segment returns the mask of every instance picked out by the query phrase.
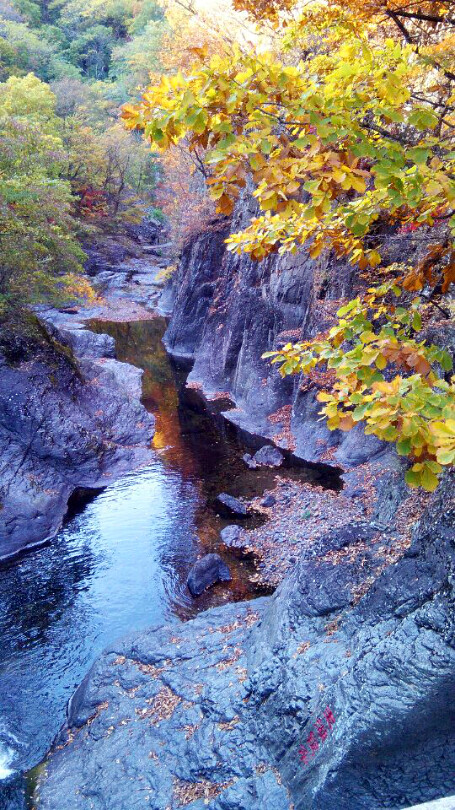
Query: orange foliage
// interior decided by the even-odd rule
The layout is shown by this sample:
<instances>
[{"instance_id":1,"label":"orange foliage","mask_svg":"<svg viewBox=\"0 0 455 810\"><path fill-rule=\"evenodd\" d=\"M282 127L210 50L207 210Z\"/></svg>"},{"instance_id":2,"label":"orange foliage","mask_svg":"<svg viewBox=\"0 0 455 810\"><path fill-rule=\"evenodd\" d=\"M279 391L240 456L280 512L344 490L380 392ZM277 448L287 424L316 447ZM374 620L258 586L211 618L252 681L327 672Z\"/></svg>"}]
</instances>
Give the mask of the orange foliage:
<instances>
[{"instance_id":1,"label":"orange foliage","mask_svg":"<svg viewBox=\"0 0 455 810\"><path fill-rule=\"evenodd\" d=\"M156 189L156 201L167 217L170 225L176 252L178 252L188 237L204 229L204 225L214 216L215 207L207 192L203 176L195 165L195 157L183 147L174 147L162 156L163 180Z\"/></svg>"},{"instance_id":2,"label":"orange foliage","mask_svg":"<svg viewBox=\"0 0 455 810\"><path fill-rule=\"evenodd\" d=\"M175 247L177 253L188 237L195 233L200 232L215 214L215 207L207 191L205 169L201 171L203 167L203 150L198 151L186 149L184 141L161 156L163 179L156 189L156 203L168 218ZM170 31L163 36L160 57L164 73L188 72L195 63L217 55L225 55L228 40L226 30L237 41L245 37L244 24L232 9L229 0L217 4L216 16L199 8L196 13L192 13L189 6L187 11L175 2L170 2L165 12Z\"/></svg>"}]
</instances>

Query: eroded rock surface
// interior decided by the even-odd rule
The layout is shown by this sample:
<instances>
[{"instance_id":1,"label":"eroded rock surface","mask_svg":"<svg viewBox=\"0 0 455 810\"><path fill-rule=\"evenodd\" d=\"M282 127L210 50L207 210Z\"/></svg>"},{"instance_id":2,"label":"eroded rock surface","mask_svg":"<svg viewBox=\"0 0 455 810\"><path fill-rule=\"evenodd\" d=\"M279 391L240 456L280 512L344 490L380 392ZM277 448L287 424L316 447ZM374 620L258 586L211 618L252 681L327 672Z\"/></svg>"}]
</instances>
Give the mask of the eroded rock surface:
<instances>
[{"instance_id":1,"label":"eroded rock surface","mask_svg":"<svg viewBox=\"0 0 455 810\"><path fill-rule=\"evenodd\" d=\"M55 324L49 327L53 334L46 349L13 364L0 357L0 453L2 461L0 472L0 560L41 542L54 535L62 521L70 494L77 488L100 489L124 472L152 458L149 446L154 430L154 419L139 402L142 371L113 359L112 339L105 335L95 335L72 321L71 317L56 314ZM55 338L72 350L63 352L58 349Z\"/></svg>"},{"instance_id":2,"label":"eroded rock surface","mask_svg":"<svg viewBox=\"0 0 455 810\"><path fill-rule=\"evenodd\" d=\"M220 220L204 233L196 236L185 247L178 271L173 282L174 300L170 324L164 340L172 355L194 361L188 384L197 387L209 398L223 391L237 406L226 412L225 417L241 428L263 437L311 462L326 461L348 467L361 463L384 450L384 444L372 436L365 436L359 425L348 433L329 430L320 418L320 403L315 399L319 389L298 377L282 379L273 365L262 357L263 353L300 339L307 339L331 325L341 301L355 293L355 277L352 267L326 253L315 262L304 249L296 255L272 256L260 262L253 261L247 254L238 255L226 250L225 240L229 233L245 227L254 211L251 200L245 199L238 204L232 223Z\"/></svg>"},{"instance_id":3,"label":"eroded rock surface","mask_svg":"<svg viewBox=\"0 0 455 810\"><path fill-rule=\"evenodd\" d=\"M148 631L115 645L98 660L71 702L68 725L51 755L36 798L39 810L68 810L153 808L157 810L186 806L194 810L302 810L395 810L455 792L455 527L454 477L448 473L414 530L412 544L402 558L371 579L361 560L369 559L364 544L377 541L376 535L332 532L314 548L308 548L272 598L210 610L190 622Z\"/></svg>"}]
</instances>

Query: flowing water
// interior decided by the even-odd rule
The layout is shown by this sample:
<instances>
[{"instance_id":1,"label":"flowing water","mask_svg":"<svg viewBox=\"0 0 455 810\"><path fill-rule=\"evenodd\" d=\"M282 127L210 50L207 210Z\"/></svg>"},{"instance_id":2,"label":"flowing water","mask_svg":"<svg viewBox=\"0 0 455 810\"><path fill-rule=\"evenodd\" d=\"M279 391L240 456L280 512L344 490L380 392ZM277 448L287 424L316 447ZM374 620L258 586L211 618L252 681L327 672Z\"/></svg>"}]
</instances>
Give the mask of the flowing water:
<instances>
[{"instance_id":1,"label":"flowing water","mask_svg":"<svg viewBox=\"0 0 455 810\"><path fill-rule=\"evenodd\" d=\"M188 570L199 554L219 549L218 535L223 523L212 508L213 497L221 491L252 497L273 484L276 471L249 471L240 458L245 450L232 428L181 403L178 376L160 342L166 325L163 318L140 322L91 324L94 329L111 333L116 340L117 358L144 368L143 403L156 415L155 458L149 466L126 475L97 495L72 503L68 520L52 543L0 568L0 809L17 810L23 806L24 781L17 776L37 764L43 757L64 720L66 703L93 661L106 645L129 632L178 618L188 619L195 611L228 601L249 598L255 595L253 565L224 555L233 576L231 583L216 586L197 600L192 600L185 585ZM313 473L301 470L297 475L311 478Z\"/></svg>"}]
</instances>

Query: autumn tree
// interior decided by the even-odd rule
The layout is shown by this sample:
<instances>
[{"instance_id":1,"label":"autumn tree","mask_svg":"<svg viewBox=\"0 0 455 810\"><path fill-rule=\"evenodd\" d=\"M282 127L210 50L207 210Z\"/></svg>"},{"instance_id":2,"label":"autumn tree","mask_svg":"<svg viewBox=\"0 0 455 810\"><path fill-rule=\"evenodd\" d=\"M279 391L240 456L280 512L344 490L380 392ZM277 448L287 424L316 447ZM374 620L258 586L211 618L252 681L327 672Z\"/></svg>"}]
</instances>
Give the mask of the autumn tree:
<instances>
[{"instance_id":1,"label":"autumn tree","mask_svg":"<svg viewBox=\"0 0 455 810\"><path fill-rule=\"evenodd\" d=\"M339 311L339 323L315 340L288 346L273 356L283 374L309 372L316 366L332 370L335 380L333 388L319 396L330 428L345 430L362 421L367 431L396 444L399 453L411 459L407 482L434 490L441 469L455 461L455 387L448 353L418 338L425 307L434 305L447 317L450 313L442 301L455 279L455 95L454 50L455 18L453 2L406 3L379 0L293 4L285 0L258 3L236 0L235 6L261 22L265 17L280 37L280 55L258 49L254 53L234 45L228 54L197 53L198 61L186 75L166 76L145 91L141 104L124 108L126 126L142 130L155 148L165 152L184 142L193 153L203 152L209 190L219 212L228 216L248 183L259 208L247 229L228 238L228 248L259 260L272 253L295 252L305 244L314 260L326 249L353 264L370 288ZM416 260L403 248L401 261L388 261L382 234L414 235L418 230L424 247Z\"/></svg>"},{"instance_id":2,"label":"autumn tree","mask_svg":"<svg viewBox=\"0 0 455 810\"><path fill-rule=\"evenodd\" d=\"M162 74L172 75L181 71L190 70L196 56L202 54L206 57L218 55L229 56L230 44L241 41L246 47L252 47L252 28L246 25L242 17L234 11L229 0L221 0L217 4L215 16L211 7L196 3L167 0L163 4L165 19L160 28L159 49L144 49L141 56L142 78L147 78L148 72L157 79ZM206 182L209 173L204 158L205 147L194 148L194 145L182 138L179 143L162 153L160 162L161 178L156 190L156 202L165 214L172 238L174 256L177 257L188 237L208 224L215 214L215 206L208 192ZM133 47L138 50L134 40L124 48L124 52L131 52Z\"/></svg>"},{"instance_id":3,"label":"autumn tree","mask_svg":"<svg viewBox=\"0 0 455 810\"><path fill-rule=\"evenodd\" d=\"M10 300L33 301L45 299L58 300L90 292L80 277L84 255L74 237L73 200L69 183L59 177L64 159L63 145L58 130L58 120L55 114L55 98L49 88L32 74L22 78L12 77L0 86L0 304Z\"/></svg>"}]
</instances>

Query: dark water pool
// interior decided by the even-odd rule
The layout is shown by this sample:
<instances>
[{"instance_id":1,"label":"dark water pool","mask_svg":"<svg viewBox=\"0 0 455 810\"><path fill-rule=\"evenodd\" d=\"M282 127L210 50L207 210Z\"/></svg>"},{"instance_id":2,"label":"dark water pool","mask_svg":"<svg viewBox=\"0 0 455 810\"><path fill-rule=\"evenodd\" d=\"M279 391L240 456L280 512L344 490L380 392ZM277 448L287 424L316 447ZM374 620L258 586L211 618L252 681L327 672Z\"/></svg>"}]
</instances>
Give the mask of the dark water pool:
<instances>
[{"instance_id":1,"label":"dark water pool","mask_svg":"<svg viewBox=\"0 0 455 810\"><path fill-rule=\"evenodd\" d=\"M234 578L231 583L217 586L194 603L184 585L189 568L199 553L218 549L218 534L223 523L211 507L211 500L220 490L252 497L272 485L276 472L249 472L240 458L245 450L231 428L215 423L212 418L180 403L178 377L161 343L166 322L160 317L147 322L95 324L95 330L108 332L116 338L117 358L144 367L143 403L156 414L155 459L150 466L130 473L78 508L51 544L0 568L0 809L16 810L22 806L23 784L18 776L41 760L64 720L66 703L99 651L118 637L152 624L193 616L194 612L230 600L254 597L252 564L226 557ZM312 472L300 471L299 476L310 477Z\"/></svg>"}]
</instances>

